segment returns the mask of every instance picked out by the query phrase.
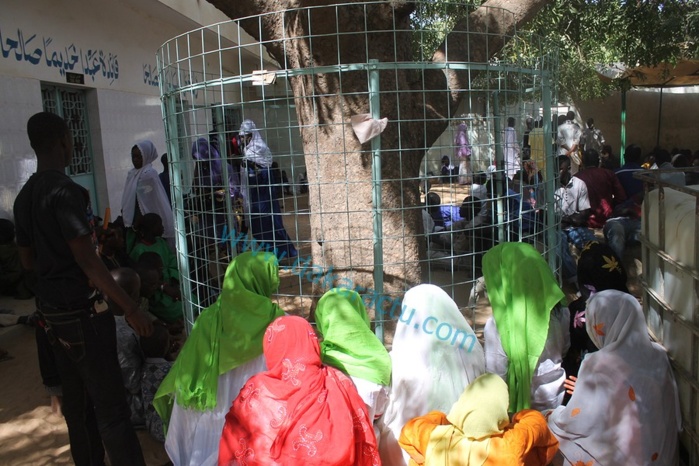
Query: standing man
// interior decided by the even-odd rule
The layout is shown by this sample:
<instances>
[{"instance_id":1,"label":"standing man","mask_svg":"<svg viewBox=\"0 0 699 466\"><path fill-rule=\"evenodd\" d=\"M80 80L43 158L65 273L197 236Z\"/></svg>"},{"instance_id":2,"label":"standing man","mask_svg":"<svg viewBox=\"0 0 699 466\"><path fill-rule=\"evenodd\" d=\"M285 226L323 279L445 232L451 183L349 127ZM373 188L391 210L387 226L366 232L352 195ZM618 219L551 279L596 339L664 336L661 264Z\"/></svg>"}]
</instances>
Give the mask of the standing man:
<instances>
[{"instance_id":1,"label":"standing man","mask_svg":"<svg viewBox=\"0 0 699 466\"><path fill-rule=\"evenodd\" d=\"M16 198L14 209L20 258L25 269L35 271L37 278L35 293L38 308L47 324L47 332L63 387L63 412L68 427L72 458L76 465L104 465L105 448L112 465L145 465L140 445L130 422L130 413L116 353L116 337L114 317L100 295L100 290L122 308L126 319L139 335L149 335L152 331L152 324L136 303L116 284L97 254L89 193L65 175L64 170L70 163L73 153L72 135L65 121L55 114L43 112L32 116L26 125L31 146L37 155L37 172L29 179Z\"/></svg>"},{"instance_id":2,"label":"standing man","mask_svg":"<svg viewBox=\"0 0 699 466\"><path fill-rule=\"evenodd\" d=\"M520 148L516 131L514 127L515 125L515 118L509 117L507 121L508 125L504 132L504 154L505 172L508 179L512 180L515 174L521 169Z\"/></svg>"},{"instance_id":3,"label":"standing man","mask_svg":"<svg viewBox=\"0 0 699 466\"><path fill-rule=\"evenodd\" d=\"M580 145L583 151L591 149L601 153L605 144L605 139L600 129L595 127L593 118L588 118L586 123L587 127L582 132L580 140Z\"/></svg>"},{"instance_id":4,"label":"standing man","mask_svg":"<svg viewBox=\"0 0 699 466\"><path fill-rule=\"evenodd\" d=\"M558 159L560 185L554 193L554 208L557 215L561 216L561 240L559 254L562 261L562 274L565 281L577 284L577 267L568 245L573 244L580 252L587 242L595 239L594 232L587 228L587 223L591 208L587 186L580 178L571 176L570 171L570 159L562 154Z\"/></svg>"},{"instance_id":5,"label":"standing man","mask_svg":"<svg viewBox=\"0 0 699 466\"><path fill-rule=\"evenodd\" d=\"M560 116L557 133L558 155L564 155L570 158L571 162L571 174L577 174L581 161L579 154L579 145L582 132L580 128L574 120L576 115L573 111L569 111L565 116Z\"/></svg>"}]
</instances>

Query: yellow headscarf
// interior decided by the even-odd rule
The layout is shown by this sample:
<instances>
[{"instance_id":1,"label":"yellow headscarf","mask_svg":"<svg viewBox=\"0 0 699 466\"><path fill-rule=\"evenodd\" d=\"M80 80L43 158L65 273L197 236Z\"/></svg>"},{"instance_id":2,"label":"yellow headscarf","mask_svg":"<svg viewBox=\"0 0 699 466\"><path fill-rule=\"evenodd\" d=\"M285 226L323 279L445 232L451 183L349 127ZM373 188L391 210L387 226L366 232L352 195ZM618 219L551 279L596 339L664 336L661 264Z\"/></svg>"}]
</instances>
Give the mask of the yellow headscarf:
<instances>
[{"instance_id":1,"label":"yellow headscarf","mask_svg":"<svg viewBox=\"0 0 699 466\"><path fill-rule=\"evenodd\" d=\"M509 422L508 410L509 398L507 384L496 374L483 374L466 388L447 416L450 425L443 425L435 427L430 437L425 456L425 466L462 465L482 465L488 457L491 436L503 433Z\"/></svg>"}]
</instances>

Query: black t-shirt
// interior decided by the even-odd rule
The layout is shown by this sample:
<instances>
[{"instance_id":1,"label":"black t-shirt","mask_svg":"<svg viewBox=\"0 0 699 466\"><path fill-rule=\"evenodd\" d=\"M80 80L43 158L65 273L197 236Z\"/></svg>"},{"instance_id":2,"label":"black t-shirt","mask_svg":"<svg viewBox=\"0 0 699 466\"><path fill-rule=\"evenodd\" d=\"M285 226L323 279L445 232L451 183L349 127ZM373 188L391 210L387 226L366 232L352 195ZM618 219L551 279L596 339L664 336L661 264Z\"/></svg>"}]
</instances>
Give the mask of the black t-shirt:
<instances>
[{"instance_id":1,"label":"black t-shirt","mask_svg":"<svg viewBox=\"0 0 699 466\"><path fill-rule=\"evenodd\" d=\"M82 309L89 305L88 297L94 290L90 285L87 277L77 263L68 245L68 241L86 235L93 235L94 243L94 223L88 191L77 184L62 172L50 170L36 173L31 176L16 198L14 205L14 214L16 225L16 238L18 246L31 247L34 251L34 267L37 275L36 294L40 301L54 307L62 309Z\"/></svg>"}]
</instances>

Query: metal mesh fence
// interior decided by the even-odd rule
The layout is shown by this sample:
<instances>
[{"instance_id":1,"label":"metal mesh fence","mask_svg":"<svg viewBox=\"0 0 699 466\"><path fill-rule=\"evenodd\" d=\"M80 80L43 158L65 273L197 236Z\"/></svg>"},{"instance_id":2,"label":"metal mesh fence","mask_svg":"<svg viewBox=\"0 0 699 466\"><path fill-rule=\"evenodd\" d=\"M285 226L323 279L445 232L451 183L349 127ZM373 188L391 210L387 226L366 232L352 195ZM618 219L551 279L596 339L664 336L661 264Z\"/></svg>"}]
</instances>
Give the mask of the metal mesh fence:
<instances>
[{"instance_id":1,"label":"metal mesh fence","mask_svg":"<svg viewBox=\"0 0 699 466\"><path fill-rule=\"evenodd\" d=\"M651 337L666 348L676 377L683 422L682 431L680 438L687 455L683 464L699 465L699 419L697 412L699 401L699 318L699 248L697 232L699 228L699 191L696 186L680 186L664 177L680 173L684 176L686 172L697 174L697 169L672 169L640 172L634 176L644 181L645 190L642 219L640 227L642 248L642 305Z\"/></svg>"},{"instance_id":2,"label":"metal mesh fence","mask_svg":"<svg viewBox=\"0 0 699 466\"><path fill-rule=\"evenodd\" d=\"M484 252L496 242L526 241L536 245L555 270L558 235L552 204L557 172L552 154L552 105L556 102L552 76L557 67L556 56L545 52L537 39L512 32L501 38L510 47L498 55L466 53L454 59L450 50L481 39L490 31L469 32L468 24L445 37L443 59L427 59L423 51L426 37L435 33L414 20L378 27L376 8L388 8L382 1L291 10L214 25L178 36L163 45L158 54L163 111L168 143L179 260L187 319L191 325L198 312L216 298L228 262L243 250L265 248L276 252L282 264L277 298L285 311L307 316L317 298L333 285L358 289L369 305L378 334L391 327L402 292L421 281L440 285L451 295L477 330L481 324L476 311L485 304L472 296ZM275 164L257 151L256 139L240 133L241 123L252 119ZM267 38L269 24L281 23L281 30L307 31L275 40L252 40L242 29L254 37ZM521 41L537 51L534 59L523 59L515 50ZM371 133L386 118L385 130L363 144L357 134ZM351 118L364 121L355 132Z\"/></svg>"}]
</instances>

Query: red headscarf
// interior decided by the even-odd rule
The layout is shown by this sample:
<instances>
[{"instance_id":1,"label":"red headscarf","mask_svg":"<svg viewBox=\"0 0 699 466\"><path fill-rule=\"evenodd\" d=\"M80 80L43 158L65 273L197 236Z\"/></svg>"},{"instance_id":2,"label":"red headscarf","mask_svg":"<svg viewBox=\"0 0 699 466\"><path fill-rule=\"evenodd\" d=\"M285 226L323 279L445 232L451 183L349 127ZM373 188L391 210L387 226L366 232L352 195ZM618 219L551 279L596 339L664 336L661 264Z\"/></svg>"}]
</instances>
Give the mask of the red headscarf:
<instances>
[{"instance_id":1,"label":"red headscarf","mask_svg":"<svg viewBox=\"0 0 699 466\"><path fill-rule=\"evenodd\" d=\"M278 317L267 329L263 342L263 350L269 370L254 376L246 383L227 414L219 449L219 466L250 466L254 465L313 466L380 466L380 461L373 429L363 402L349 378L338 370L321 364L319 344L315 333L306 320L293 316Z\"/></svg>"}]
</instances>

